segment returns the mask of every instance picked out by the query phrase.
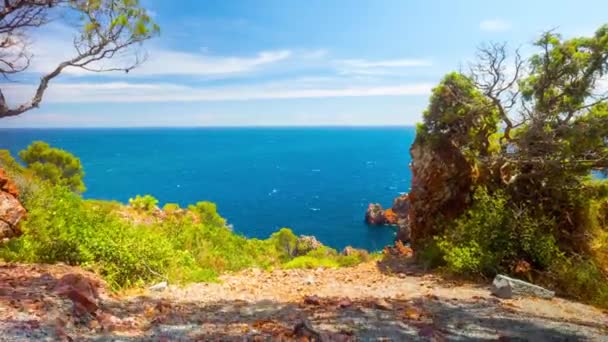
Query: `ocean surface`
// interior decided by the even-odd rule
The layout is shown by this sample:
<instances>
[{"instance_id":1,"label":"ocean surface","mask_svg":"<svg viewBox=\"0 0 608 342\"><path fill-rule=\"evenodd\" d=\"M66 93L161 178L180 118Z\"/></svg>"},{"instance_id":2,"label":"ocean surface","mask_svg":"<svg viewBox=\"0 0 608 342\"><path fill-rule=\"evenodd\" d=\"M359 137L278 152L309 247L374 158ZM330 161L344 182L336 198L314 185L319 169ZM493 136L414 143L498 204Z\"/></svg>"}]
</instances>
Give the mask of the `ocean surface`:
<instances>
[{"instance_id":1,"label":"ocean surface","mask_svg":"<svg viewBox=\"0 0 608 342\"><path fill-rule=\"evenodd\" d=\"M150 194L159 199L160 203L175 202L183 206L203 200L216 202L219 211L238 232L250 237L265 238L280 227L291 227L297 234L314 235L324 243L338 249L348 245L377 251L393 240L395 229L387 227L368 227L363 221L365 209L370 201L390 206L394 197L410 189L409 150L415 136L414 127L394 128L158 128L136 129L0 129L0 148L10 150L14 155L35 140L42 140L73 153L81 159L85 170L86 197L126 202L136 194Z\"/></svg>"}]
</instances>

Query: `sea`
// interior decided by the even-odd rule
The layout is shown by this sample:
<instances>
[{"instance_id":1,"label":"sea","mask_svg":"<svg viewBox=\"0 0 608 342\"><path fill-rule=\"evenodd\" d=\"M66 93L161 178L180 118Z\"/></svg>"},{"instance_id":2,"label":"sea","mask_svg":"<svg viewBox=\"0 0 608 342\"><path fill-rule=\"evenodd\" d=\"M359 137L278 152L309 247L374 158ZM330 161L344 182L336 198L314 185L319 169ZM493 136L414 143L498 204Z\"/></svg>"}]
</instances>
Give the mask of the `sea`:
<instances>
[{"instance_id":1,"label":"sea","mask_svg":"<svg viewBox=\"0 0 608 342\"><path fill-rule=\"evenodd\" d=\"M409 148L415 137L415 127L340 127L282 128L171 128L55 129L0 129L0 149L8 149L15 155L34 141L41 140L71 152L80 158L85 171L86 198L116 200L125 203L137 194L150 194L157 198L161 205L172 202L184 206L201 201L215 202L221 215L226 218L235 231L248 237L265 238L281 227L290 227L297 235L313 235L327 245L340 249L348 245L369 250L379 250L392 241L396 232L393 227L375 227L364 224L364 214L368 204L375 201L389 208L393 199L401 193L409 191L411 176L408 165L410 161Z\"/></svg>"}]
</instances>

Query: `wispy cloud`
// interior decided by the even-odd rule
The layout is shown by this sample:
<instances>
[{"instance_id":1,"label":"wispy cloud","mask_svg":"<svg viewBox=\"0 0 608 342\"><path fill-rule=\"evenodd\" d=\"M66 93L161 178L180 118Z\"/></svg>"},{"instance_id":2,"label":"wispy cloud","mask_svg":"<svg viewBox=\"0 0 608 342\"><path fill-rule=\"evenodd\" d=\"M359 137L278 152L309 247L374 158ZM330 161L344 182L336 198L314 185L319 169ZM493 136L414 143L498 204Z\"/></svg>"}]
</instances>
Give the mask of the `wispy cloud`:
<instances>
[{"instance_id":1,"label":"wispy cloud","mask_svg":"<svg viewBox=\"0 0 608 342\"><path fill-rule=\"evenodd\" d=\"M479 27L482 31L493 32L502 32L510 30L512 26L509 22L501 19L488 19L480 22Z\"/></svg>"},{"instance_id":2,"label":"wispy cloud","mask_svg":"<svg viewBox=\"0 0 608 342\"><path fill-rule=\"evenodd\" d=\"M112 102L116 103L161 102L234 101L265 99L325 98L332 97L391 96L428 95L433 84L423 83L383 85L374 84L346 85L341 84L287 81L256 84L247 86L236 85L232 86L220 86L200 88L170 83L133 83L119 82L97 83L58 83L49 88L45 100L49 103L101 103ZM34 90L32 86L20 84L0 84L10 99L18 102L27 100L28 94L32 94Z\"/></svg>"},{"instance_id":3,"label":"wispy cloud","mask_svg":"<svg viewBox=\"0 0 608 342\"><path fill-rule=\"evenodd\" d=\"M335 60L333 64L334 64L341 74L375 75L382 75L406 69L432 66L432 61L425 59L398 59L376 60L354 59Z\"/></svg>"},{"instance_id":4,"label":"wispy cloud","mask_svg":"<svg viewBox=\"0 0 608 342\"><path fill-rule=\"evenodd\" d=\"M195 52L172 50L150 44L146 51L147 59L141 66L133 70L130 74L140 76L179 75L204 76L232 75L251 72L289 59L293 53L288 49L261 51L249 56L225 56L208 54L204 47ZM44 32L34 36L34 42L31 46L33 57L28 71L38 73L47 73L54 69L58 64L75 56L76 52L71 42L75 31L69 27L64 25L52 24ZM100 63L94 67L112 68L127 64L132 60L133 54L126 54ZM69 68L65 70L65 74L75 76L91 76L90 72L76 68ZM120 76L120 73L104 73L98 75L109 75ZM319 55L321 50L312 52Z\"/></svg>"}]
</instances>

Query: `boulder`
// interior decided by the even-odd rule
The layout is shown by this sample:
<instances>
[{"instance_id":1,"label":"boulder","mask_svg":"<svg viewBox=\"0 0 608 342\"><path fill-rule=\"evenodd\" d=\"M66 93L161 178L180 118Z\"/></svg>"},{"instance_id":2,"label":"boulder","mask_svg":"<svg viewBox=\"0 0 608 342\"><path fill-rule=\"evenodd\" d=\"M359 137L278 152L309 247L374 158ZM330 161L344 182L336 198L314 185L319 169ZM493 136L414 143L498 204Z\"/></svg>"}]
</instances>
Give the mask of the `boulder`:
<instances>
[{"instance_id":1,"label":"boulder","mask_svg":"<svg viewBox=\"0 0 608 342\"><path fill-rule=\"evenodd\" d=\"M466 210L476 177L473 166L466 158L460 149L454 144L449 141L442 141L436 144L417 138L410 150L412 161L410 166L412 173L411 190L408 195L409 204L408 213L408 223L411 237L411 241L415 248L423 245L434 236L442 234L445 226L438 223L436 219L451 220L459 216Z\"/></svg>"},{"instance_id":2,"label":"boulder","mask_svg":"<svg viewBox=\"0 0 608 342\"><path fill-rule=\"evenodd\" d=\"M550 299L555 296L555 292L544 288L521 280L508 277L504 275L497 275L494 279L491 288L491 293L500 298L509 299L516 296L527 297L536 297Z\"/></svg>"},{"instance_id":3,"label":"boulder","mask_svg":"<svg viewBox=\"0 0 608 342\"><path fill-rule=\"evenodd\" d=\"M383 208L380 204L376 203L370 203L365 214L365 223L372 225L382 225L386 224L386 219Z\"/></svg>"},{"instance_id":4,"label":"boulder","mask_svg":"<svg viewBox=\"0 0 608 342\"><path fill-rule=\"evenodd\" d=\"M319 248L323 247L323 244L319 241L313 236L308 236L302 235L297 238L294 252L294 256L301 256Z\"/></svg>"},{"instance_id":5,"label":"boulder","mask_svg":"<svg viewBox=\"0 0 608 342\"><path fill-rule=\"evenodd\" d=\"M396 225L398 221L398 217L396 213L394 212L392 208L390 208L386 210L385 209L384 214L386 224L392 225Z\"/></svg>"},{"instance_id":6,"label":"boulder","mask_svg":"<svg viewBox=\"0 0 608 342\"><path fill-rule=\"evenodd\" d=\"M75 315L80 315L91 314L97 311L98 307L99 295L98 287L101 286L96 282L80 274L75 274L73 273L64 275L56 284L55 291L58 295L69 298L73 302Z\"/></svg>"},{"instance_id":7,"label":"boulder","mask_svg":"<svg viewBox=\"0 0 608 342\"><path fill-rule=\"evenodd\" d=\"M7 177L3 169L0 169L0 241L4 241L22 234L17 224L26 216L26 210L19 201L17 197L18 193L17 189L13 182Z\"/></svg>"}]
</instances>

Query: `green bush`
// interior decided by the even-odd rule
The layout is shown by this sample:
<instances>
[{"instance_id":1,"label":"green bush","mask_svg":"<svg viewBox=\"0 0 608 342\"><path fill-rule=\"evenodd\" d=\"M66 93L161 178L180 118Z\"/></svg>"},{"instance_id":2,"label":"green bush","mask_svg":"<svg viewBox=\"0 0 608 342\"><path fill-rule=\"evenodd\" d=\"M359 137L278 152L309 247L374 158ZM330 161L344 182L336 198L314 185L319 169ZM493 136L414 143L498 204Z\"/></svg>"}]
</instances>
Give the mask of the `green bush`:
<instances>
[{"instance_id":1,"label":"green bush","mask_svg":"<svg viewBox=\"0 0 608 342\"><path fill-rule=\"evenodd\" d=\"M164 273L167 269L174 252L170 244L155 230L133 225L121 220L105 208L97 206L87 206L83 200L64 186L43 186L28 203L28 216L23 225L24 236L13 241L2 250L2 257L9 259L28 262L47 263L63 262L72 265L82 265L96 270L115 288L140 284L157 278L157 273Z\"/></svg>"},{"instance_id":2,"label":"green bush","mask_svg":"<svg viewBox=\"0 0 608 342\"><path fill-rule=\"evenodd\" d=\"M181 209L178 203L166 203L163 207L162 209L165 213L170 214L172 214L180 210Z\"/></svg>"},{"instance_id":3,"label":"green bush","mask_svg":"<svg viewBox=\"0 0 608 342\"><path fill-rule=\"evenodd\" d=\"M554 222L539 215L533 215L524 208L512 208L509 203L509 198L501 191L497 191L491 194L484 188L479 188L474 195L474 203L467 212L453 222L451 227L445 231L443 236L436 238L437 244L447 268L455 273L471 275L478 274L492 275L501 272L508 272L512 266L521 260L527 261L539 269L546 269L562 254L552 233Z\"/></svg>"},{"instance_id":4,"label":"green bush","mask_svg":"<svg viewBox=\"0 0 608 342\"><path fill-rule=\"evenodd\" d=\"M136 198L129 198L129 205L133 208L139 211L147 212L151 212L157 207L158 201L157 199L150 195L143 195L145 196L136 195Z\"/></svg>"}]
</instances>

